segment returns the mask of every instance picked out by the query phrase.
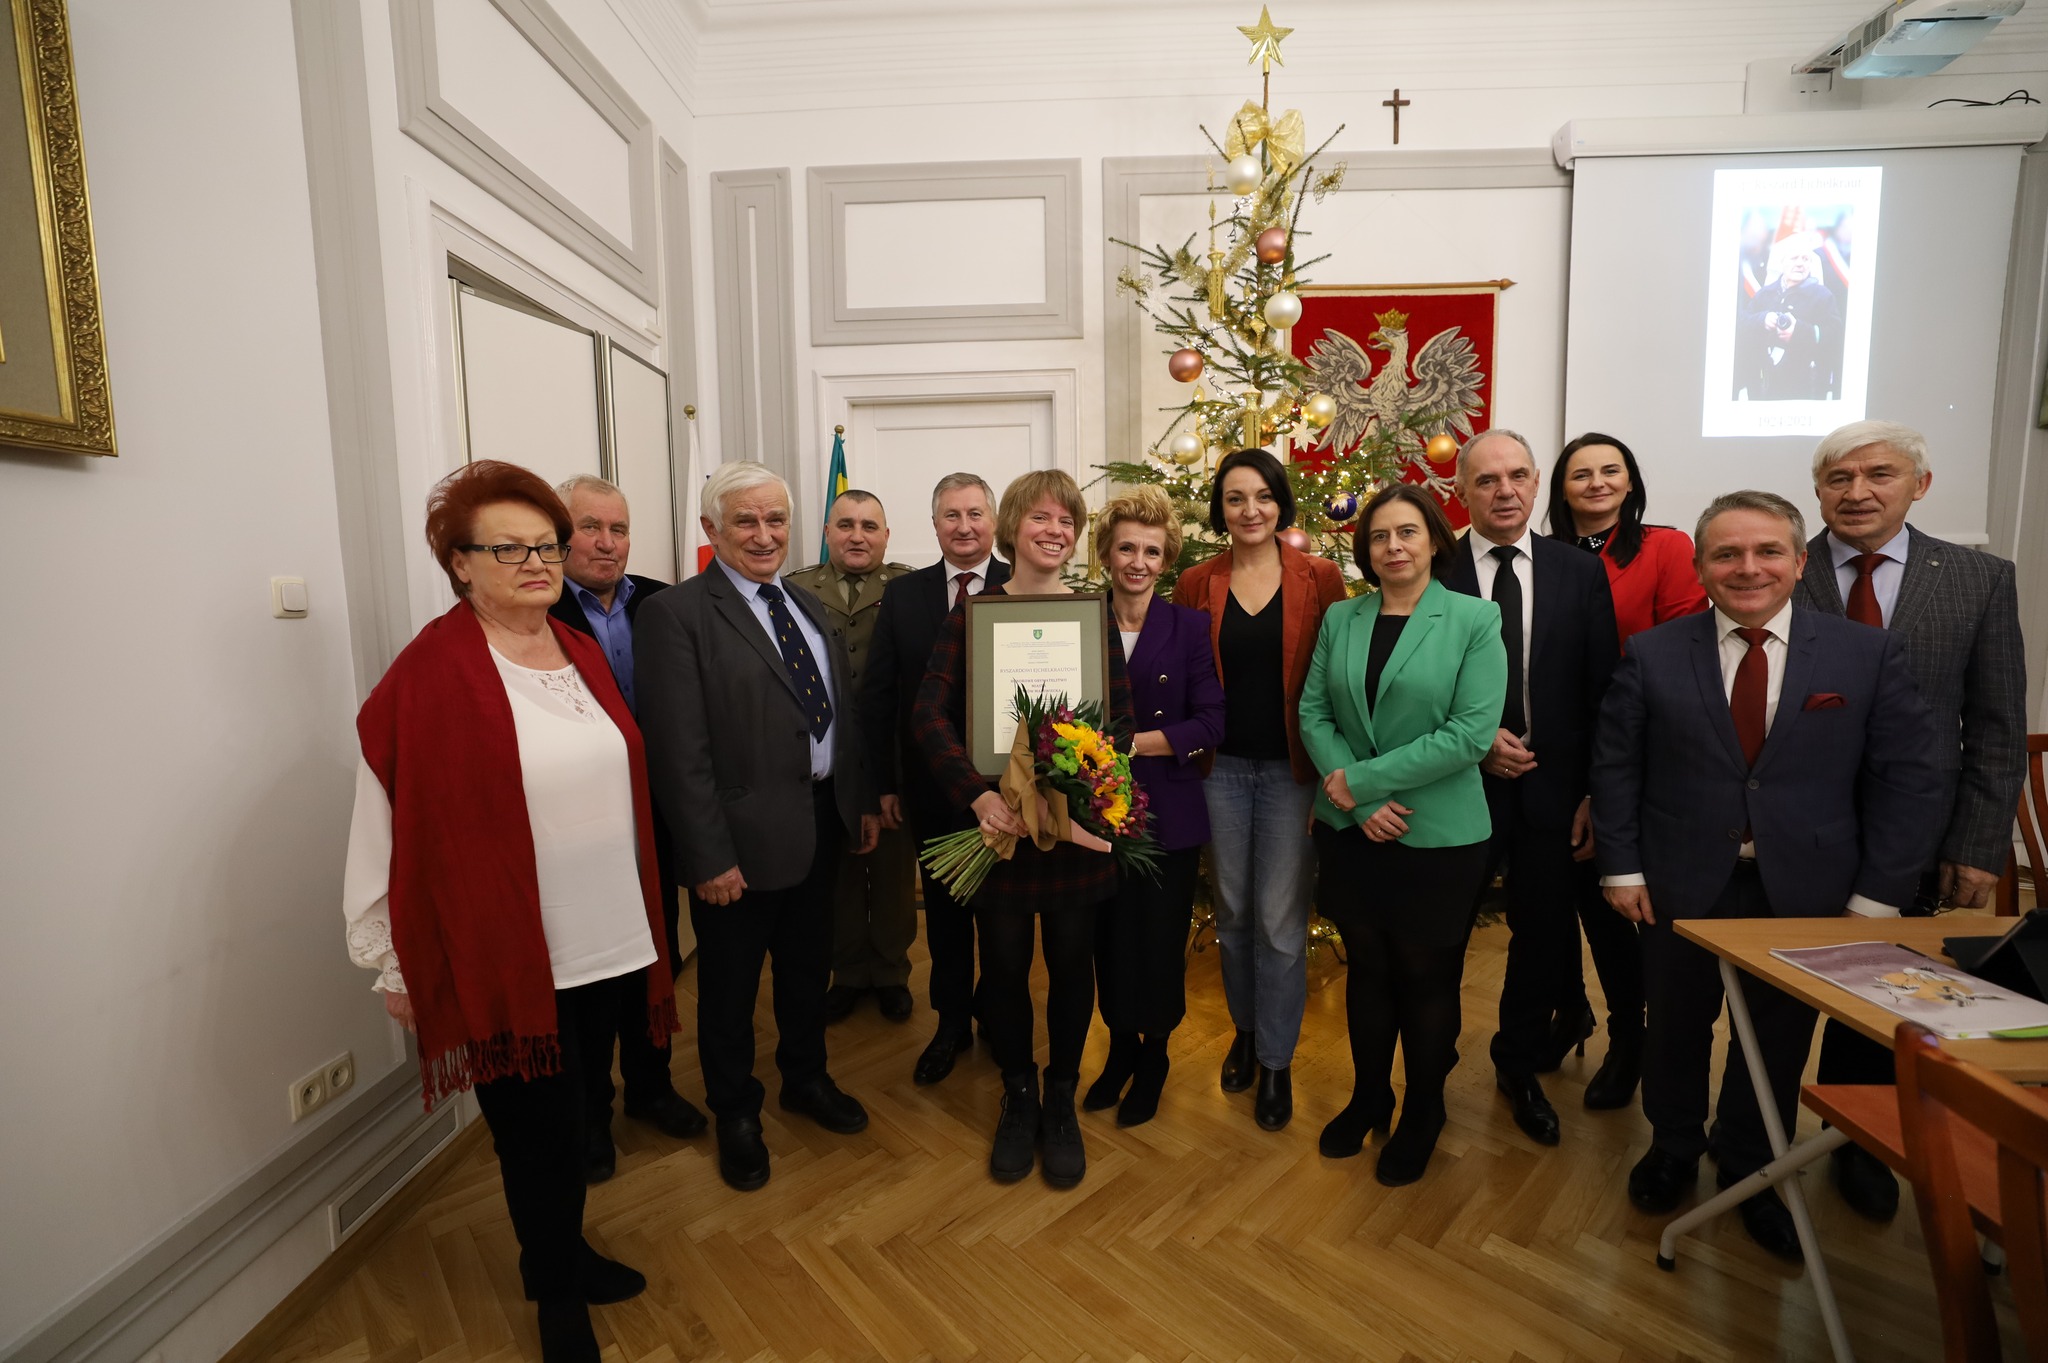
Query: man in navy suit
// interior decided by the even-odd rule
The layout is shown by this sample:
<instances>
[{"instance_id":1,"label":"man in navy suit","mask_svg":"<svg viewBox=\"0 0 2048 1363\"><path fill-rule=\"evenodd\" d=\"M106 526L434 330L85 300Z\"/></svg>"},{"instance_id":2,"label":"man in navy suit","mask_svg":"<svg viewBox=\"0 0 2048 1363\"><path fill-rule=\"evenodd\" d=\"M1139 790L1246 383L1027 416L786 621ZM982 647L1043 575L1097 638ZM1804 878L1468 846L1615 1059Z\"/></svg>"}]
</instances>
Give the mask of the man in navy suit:
<instances>
[{"instance_id":1,"label":"man in navy suit","mask_svg":"<svg viewBox=\"0 0 2048 1363\"><path fill-rule=\"evenodd\" d=\"M859 687L861 716L869 748L867 765L879 789L883 828L909 827L918 848L927 840L972 825L972 816L952 805L940 791L914 736L911 711L943 622L967 595L977 595L1008 580L1009 566L992 554L997 507L987 483L974 473L956 472L941 479L933 491L932 520L942 560L889 582L883 593ZM916 1084L934 1084L949 1075L959 1054L972 1046L975 984L975 939L972 912L920 867L930 968L929 997L939 1025L913 1069Z\"/></svg>"},{"instance_id":2,"label":"man in navy suit","mask_svg":"<svg viewBox=\"0 0 2048 1363\"><path fill-rule=\"evenodd\" d=\"M1713 1028L1724 1000L1715 956L1677 936L1673 922L1690 918L1896 916L1911 898L1941 832L1942 798L1932 722L1896 636L1791 604L1806 559L1803 517L1775 494L1743 490L1714 500L1698 522L1695 553L1713 609L1632 636L1603 706L1592 768L1594 822L1603 890L1611 906L1642 926L1648 1016L1642 1096L1654 1143L1628 1177L1631 1202L1652 1215L1672 1212L1694 1182L1705 1136ZM1814 1033L1816 1010L1750 975L1742 982L1775 1103L1786 1130L1795 1124L1798 1085ZM1773 1158L1744 1053L1731 1037L1718 1106L1720 1186L1729 1187ZM1742 1203L1744 1228L1766 1250L1793 1261L1802 1257L1789 1213L1772 1189Z\"/></svg>"},{"instance_id":3,"label":"man in navy suit","mask_svg":"<svg viewBox=\"0 0 2048 1363\"><path fill-rule=\"evenodd\" d=\"M622 490L607 480L588 474L570 478L556 488L569 511L572 528L569 556L564 565L564 590L549 614L598 641L629 709L634 708L632 628L639 606L669 584L627 572L631 540L630 510ZM645 1000L633 995L619 1021L619 1062L626 1116L647 1123L680 1140L705 1131L708 1120L698 1108L673 1090L670 1045L654 1046L641 1008ZM679 899L665 827L656 816L656 852L671 967L679 972L682 962L678 947ZM616 1153L608 1124L590 1128L586 1164L587 1181L600 1182L615 1173ZM608 1111L613 1095L610 1075L592 1071L590 1078Z\"/></svg>"}]
</instances>

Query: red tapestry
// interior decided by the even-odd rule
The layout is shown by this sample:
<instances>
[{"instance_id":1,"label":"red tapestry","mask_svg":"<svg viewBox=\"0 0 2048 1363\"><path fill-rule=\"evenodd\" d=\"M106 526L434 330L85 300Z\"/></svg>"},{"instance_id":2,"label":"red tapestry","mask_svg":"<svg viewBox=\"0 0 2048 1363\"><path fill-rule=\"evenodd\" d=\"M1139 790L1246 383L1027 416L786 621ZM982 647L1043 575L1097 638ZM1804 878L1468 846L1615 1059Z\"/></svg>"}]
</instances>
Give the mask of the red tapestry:
<instances>
[{"instance_id":1,"label":"red tapestry","mask_svg":"<svg viewBox=\"0 0 2048 1363\"><path fill-rule=\"evenodd\" d=\"M1306 389L1331 394L1338 410L1328 429L1298 447L1294 458L1309 465L1356 447L1365 436L1384 426L1399 427L1405 417L1421 413L1431 419L1403 435L1403 481L1426 487L1436 496L1457 528L1470 522L1452 487L1456 458L1430 460L1425 448L1430 437L1447 433L1461 445L1490 424L1498 292L1513 282L1501 279L1476 284L1303 288L1303 315L1291 332L1292 352L1310 368Z\"/></svg>"}]
</instances>

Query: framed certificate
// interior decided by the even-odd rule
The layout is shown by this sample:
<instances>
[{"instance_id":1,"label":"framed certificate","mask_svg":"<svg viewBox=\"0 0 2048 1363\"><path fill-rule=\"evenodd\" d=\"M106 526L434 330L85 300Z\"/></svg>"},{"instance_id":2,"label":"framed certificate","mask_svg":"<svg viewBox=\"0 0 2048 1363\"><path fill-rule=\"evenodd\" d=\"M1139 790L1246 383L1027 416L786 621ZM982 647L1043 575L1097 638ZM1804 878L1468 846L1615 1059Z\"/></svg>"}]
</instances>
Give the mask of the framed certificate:
<instances>
[{"instance_id":1,"label":"framed certificate","mask_svg":"<svg viewBox=\"0 0 2048 1363\"><path fill-rule=\"evenodd\" d=\"M1014 701L1017 688L1048 697L1064 695L1070 706L1092 701L1107 711L1109 676L1107 647L1108 597L1103 593L1030 595L972 595L966 599L966 739L977 770L987 776L999 776L1006 767L1015 735Z\"/></svg>"}]
</instances>

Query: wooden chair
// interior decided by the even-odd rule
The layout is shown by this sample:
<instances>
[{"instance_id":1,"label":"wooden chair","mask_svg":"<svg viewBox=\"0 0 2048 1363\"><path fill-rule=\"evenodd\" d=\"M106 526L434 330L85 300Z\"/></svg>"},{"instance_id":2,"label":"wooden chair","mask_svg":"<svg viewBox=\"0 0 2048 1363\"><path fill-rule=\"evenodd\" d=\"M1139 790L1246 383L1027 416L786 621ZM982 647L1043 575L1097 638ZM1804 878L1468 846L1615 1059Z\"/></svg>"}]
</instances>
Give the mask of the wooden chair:
<instances>
[{"instance_id":1,"label":"wooden chair","mask_svg":"<svg viewBox=\"0 0 2048 1363\"><path fill-rule=\"evenodd\" d=\"M2048 754L2048 732L2028 735L2028 765L2016 815L2031 870L2037 906L2048 902L2048 860L2044 860L2044 848L2048 848L2048 775L2044 775L2044 754ZM1995 892L1994 913L2000 916L2015 916L2018 910L2017 879L2017 859L2009 853L2006 871Z\"/></svg>"},{"instance_id":2,"label":"wooden chair","mask_svg":"<svg viewBox=\"0 0 2048 1363\"><path fill-rule=\"evenodd\" d=\"M1959 1155L1959 1130L1967 1125L1989 1136L1997 1147L1998 1232L2007 1258L2007 1270L2029 1356L2048 1359L2048 1164L2048 1105L2013 1082L1949 1055L1931 1032L1913 1022L1901 1022L1895 1035L1899 1109L1907 1165L1935 1278L1946 1357L1952 1363L2000 1358L2000 1342L1986 1271L1980 1256Z\"/></svg>"}]
</instances>

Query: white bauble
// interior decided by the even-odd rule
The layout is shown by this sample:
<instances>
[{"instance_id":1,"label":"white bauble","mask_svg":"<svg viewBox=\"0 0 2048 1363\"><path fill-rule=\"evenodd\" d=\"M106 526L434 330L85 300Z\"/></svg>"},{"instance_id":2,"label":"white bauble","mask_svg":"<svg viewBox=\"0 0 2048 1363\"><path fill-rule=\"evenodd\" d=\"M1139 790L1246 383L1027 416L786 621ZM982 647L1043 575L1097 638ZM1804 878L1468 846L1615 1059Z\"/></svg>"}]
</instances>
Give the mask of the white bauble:
<instances>
[{"instance_id":1,"label":"white bauble","mask_svg":"<svg viewBox=\"0 0 2048 1363\"><path fill-rule=\"evenodd\" d=\"M1263 178L1263 169L1257 156L1246 154L1231 161L1225 169L1225 184L1234 195L1248 195L1257 189Z\"/></svg>"},{"instance_id":2,"label":"white bauble","mask_svg":"<svg viewBox=\"0 0 2048 1363\"><path fill-rule=\"evenodd\" d=\"M1169 444L1169 453L1174 462L1183 466L1189 466L1199 461L1203 456L1205 448L1202 441L1195 434L1183 433L1174 437Z\"/></svg>"},{"instance_id":3,"label":"white bauble","mask_svg":"<svg viewBox=\"0 0 2048 1363\"><path fill-rule=\"evenodd\" d=\"M1268 325L1277 330L1286 330L1294 326L1302 316L1303 306L1299 296L1289 291L1282 290L1269 297L1263 306L1263 316Z\"/></svg>"}]
</instances>

